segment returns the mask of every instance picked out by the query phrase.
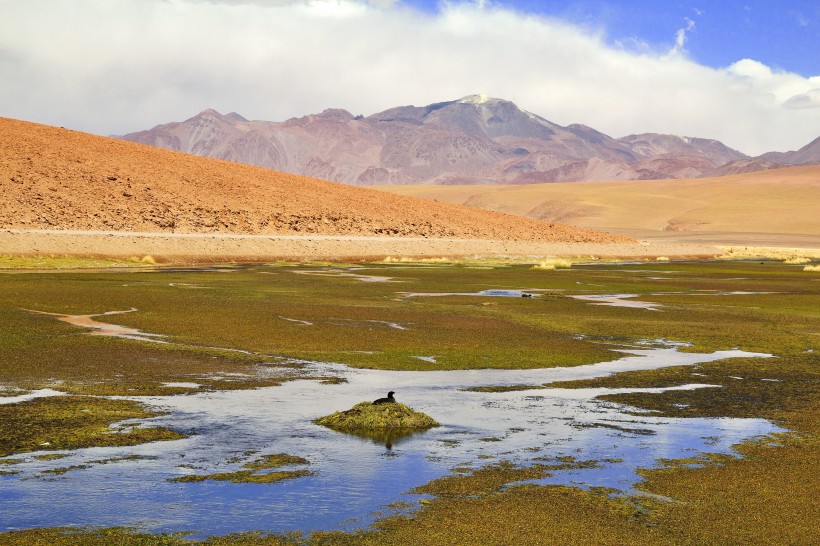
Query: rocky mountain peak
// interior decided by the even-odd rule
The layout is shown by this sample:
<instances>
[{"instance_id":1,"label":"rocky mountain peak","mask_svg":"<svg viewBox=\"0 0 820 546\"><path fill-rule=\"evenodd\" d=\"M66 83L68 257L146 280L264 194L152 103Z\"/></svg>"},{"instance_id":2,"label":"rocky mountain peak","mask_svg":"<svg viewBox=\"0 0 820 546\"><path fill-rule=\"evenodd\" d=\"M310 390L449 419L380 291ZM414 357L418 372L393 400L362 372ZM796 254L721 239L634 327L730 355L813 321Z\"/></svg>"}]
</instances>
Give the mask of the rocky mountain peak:
<instances>
[{"instance_id":1,"label":"rocky mountain peak","mask_svg":"<svg viewBox=\"0 0 820 546\"><path fill-rule=\"evenodd\" d=\"M326 118L340 120L351 120L355 117L348 111L344 109L334 108L328 108L323 111L320 115Z\"/></svg>"},{"instance_id":2,"label":"rocky mountain peak","mask_svg":"<svg viewBox=\"0 0 820 546\"><path fill-rule=\"evenodd\" d=\"M222 119L226 117L216 110L212 108L206 108L190 119L203 118L211 118Z\"/></svg>"},{"instance_id":3,"label":"rocky mountain peak","mask_svg":"<svg viewBox=\"0 0 820 546\"><path fill-rule=\"evenodd\" d=\"M589 126L574 124L563 127L525 110L510 101L476 93L459 99L420 106L399 106L363 118L338 107L282 122L249 121L234 112L225 116L210 107L186 121L171 123L121 137L127 140L354 185L397 184L431 184L532 183L561 181L655 179L706 176L725 165L730 170L755 170L777 164L820 163L820 139L798 151L758 158L766 161L759 163L713 139L652 133L635 134L615 139Z\"/></svg>"},{"instance_id":4,"label":"rocky mountain peak","mask_svg":"<svg viewBox=\"0 0 820 546\"><path fill-rule=\"evenodd\" d=\"M225 118L235 122L245 122L250 121L236 112L232 112L224 116Z\"/></svg>"},{"instance_id":5,"label":"rocky mountain peak","mask_svg":"<svg viewBox=\"0 0 820 546\"><path fill-rule=\"evenodd\" d=\"M467 104L484 104L490 101L497 101L500 99L491 98L486 95L482 94L476 94L472 95L469 95L457 101L458 103Z\"/></svg>"}]
</instances>

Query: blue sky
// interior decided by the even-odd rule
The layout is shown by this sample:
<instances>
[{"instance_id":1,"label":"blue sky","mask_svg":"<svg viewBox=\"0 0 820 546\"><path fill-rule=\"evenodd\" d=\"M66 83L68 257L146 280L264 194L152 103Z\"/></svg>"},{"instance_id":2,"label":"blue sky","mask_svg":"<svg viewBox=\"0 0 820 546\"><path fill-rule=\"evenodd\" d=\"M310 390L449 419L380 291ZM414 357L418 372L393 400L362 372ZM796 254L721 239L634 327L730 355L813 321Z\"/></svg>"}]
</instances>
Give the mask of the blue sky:
<instances>
[{"instance_id":1,"label":"blue sky","mask_svg":"<svg viewBox=\"0 0 820 546\"><path fill-rule=\"evenodd\" d=\"M524 109L561 125L585 124L614 137L650 132L716 139L749 155L800 148L820 135L820 2L801 0L764 1L706 0L545 0L125 0L0 0L0 115L101 134L123 134L190 117L206 108L237 112L250 119L280 121L337 107L365 116L399 105L424 105L479 94L511 100Z\"/></svg>"},{"instance_id":2,"label":"blue sky","mask_svg":"<svg viewBox=\"0 0 820 546\"><path fill-rule=\"evenodd\" d=\"M691 20L693 28L687 31L685 48L693 60L714 68L723 68L743 58L754 59L773 68L795 72L807 77L820 75L820 0L702 0L698 1L656 0L489 0L485 4L506 7L523 13L557 18L604 34L611 45L639 49L643 45L660 50L672 48L678 31L688 27ZM435 14L444 4L436 0L404 0L404 5Z\"/></svg>"}]
</instances>

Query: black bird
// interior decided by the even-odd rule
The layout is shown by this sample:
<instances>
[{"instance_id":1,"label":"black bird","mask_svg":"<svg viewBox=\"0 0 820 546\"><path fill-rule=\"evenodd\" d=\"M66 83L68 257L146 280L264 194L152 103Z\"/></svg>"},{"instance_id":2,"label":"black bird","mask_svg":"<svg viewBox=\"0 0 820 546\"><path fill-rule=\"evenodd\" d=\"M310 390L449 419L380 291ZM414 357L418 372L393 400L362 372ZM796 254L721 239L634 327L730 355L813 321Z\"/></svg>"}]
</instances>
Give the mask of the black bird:
<instances>
[{"instance_id":1,"label":"black bird","mask_svg":"<svg viewBox=\"0 0 820 546\"><path fill-rule=\"evenodd\" d=\"M388 396L384 398L380 398L374 401L373 400L373 404L395 403L396 401L393 395L395 394L393 390L388 393Z\"/></svg>"}]
</instances>

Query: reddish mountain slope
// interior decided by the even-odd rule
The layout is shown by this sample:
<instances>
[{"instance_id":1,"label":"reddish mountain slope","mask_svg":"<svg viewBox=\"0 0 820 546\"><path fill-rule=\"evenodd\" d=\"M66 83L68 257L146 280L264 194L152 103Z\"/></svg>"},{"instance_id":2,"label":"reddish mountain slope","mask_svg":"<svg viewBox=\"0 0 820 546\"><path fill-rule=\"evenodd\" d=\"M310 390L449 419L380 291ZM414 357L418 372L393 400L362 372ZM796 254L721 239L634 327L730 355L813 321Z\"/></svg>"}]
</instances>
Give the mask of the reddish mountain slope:
<instances>
[{"instance_id":1,"label":"reddish mountain slope","mask_svg":"<svg viewBox=\"0 0 820 546\"><path fill-rule=\"evenodd\" d=\"M209 109L183 122L171 123L121 137L127 140L205 156L230 160L354 185L528 183L561 181L672 178L698 176L729 161L747 159L745 155L713 140L651 134L633 135L617 140L584 125L561 126L517 107L513 102L476 95L421 107L410 106L398 107L366 117L335 109L283 122L249 121L234 113L225 116Z\"/></svg>"},{"instance_id":2,"label":"reddish mountain slope","mask_svg":"<svg viewBox=\"0 0 820 546\"><path fill-rule=\"evenodd\" d=\"M322 181L229 162L183 154L129 142L0 117L0 228L148 231L165 232L263 234L330 234L452 237L561 242L625 242L627 238L456 205L438 203Z\"/></svg>"}]
</instances>

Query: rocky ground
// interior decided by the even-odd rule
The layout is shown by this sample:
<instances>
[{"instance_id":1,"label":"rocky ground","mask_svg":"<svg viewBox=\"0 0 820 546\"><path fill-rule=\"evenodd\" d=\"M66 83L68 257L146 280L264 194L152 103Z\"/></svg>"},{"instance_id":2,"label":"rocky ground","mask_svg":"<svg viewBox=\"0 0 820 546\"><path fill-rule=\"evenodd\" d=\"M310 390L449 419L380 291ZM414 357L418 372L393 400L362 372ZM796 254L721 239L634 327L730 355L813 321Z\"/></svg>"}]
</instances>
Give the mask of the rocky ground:
<instances>
[{"instance_id":1,"label":"rocky ground","mask_svg":"<svg viewBox=\"0 0 820 546\"><path fill-rule=\"evenodd\" d=\"M549 243L633 243L629 237L454 205L392 195L229 162L203 158L63 129L0 118L0 228L179 233L211 233L257 235L349 235L516 240Z\"/></svg>"}]
</instances>

